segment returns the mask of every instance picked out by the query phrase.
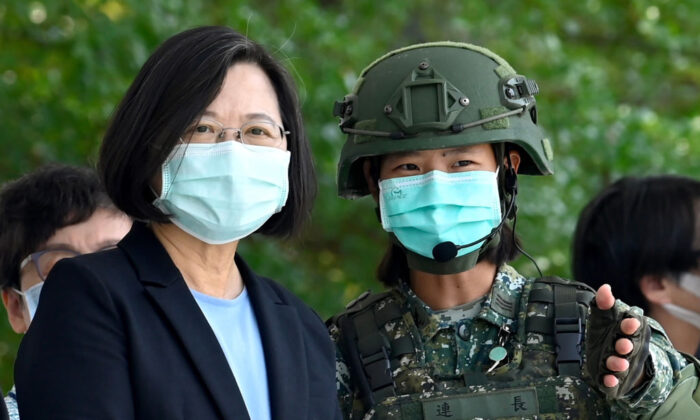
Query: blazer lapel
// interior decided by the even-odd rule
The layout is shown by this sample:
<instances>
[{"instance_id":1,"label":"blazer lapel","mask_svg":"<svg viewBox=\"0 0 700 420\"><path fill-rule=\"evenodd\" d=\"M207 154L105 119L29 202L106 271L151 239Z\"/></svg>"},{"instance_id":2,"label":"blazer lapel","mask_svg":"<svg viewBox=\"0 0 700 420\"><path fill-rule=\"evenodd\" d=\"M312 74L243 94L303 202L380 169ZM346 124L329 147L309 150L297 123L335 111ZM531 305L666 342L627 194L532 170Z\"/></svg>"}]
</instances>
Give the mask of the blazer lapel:
<instances>
[{"instance_id":1,"label":"blazer lapel","mask_svg":"<svg viewBox=\"0 0 700 420\"><path fill-rule=\"evenodd\" d=\"M246 284L256 317L261 336L265 357L270 397L272 419L279 420L293 418L308 419L309 381L306 352L303 340L302 326L296 308L284 302L276 291L261 278L251 271L240 257L236 255L236 263Z\"/></svg>"},{"instance_id":2,"label":"blazer lapel","mask_svg":"<svg viewBox=\"0 0 700 420\"><path fill-rule=\"evenodd\" d=\"M119 247L124 250L131 260L146 291L160 310L182 342L183 350L188 353L194 365L199 372L221 414L223 419L250 419L239 389L227 361L213 332L186 285L180 273L161 244L149 229L141 223L135 223L130 233L119 243Z\"/></svg>"}]
</instances>

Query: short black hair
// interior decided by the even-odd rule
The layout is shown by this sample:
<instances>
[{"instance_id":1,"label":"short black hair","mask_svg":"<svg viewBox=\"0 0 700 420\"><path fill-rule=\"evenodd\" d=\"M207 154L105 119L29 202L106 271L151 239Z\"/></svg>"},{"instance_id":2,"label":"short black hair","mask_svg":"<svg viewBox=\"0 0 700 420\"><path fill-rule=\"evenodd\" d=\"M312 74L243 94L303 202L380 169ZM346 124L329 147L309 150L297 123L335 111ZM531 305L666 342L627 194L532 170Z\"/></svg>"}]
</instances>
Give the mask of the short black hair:
<instances>
[{"instance_id":1,"label":"short black hair","mask_svg":"<svg viewBox=\"0 0 700 420\"><path fill-rule=\"evenodd\" d=\"M257 232L279 236L290 236L308 219L316 192L316 180L309 144L305 134L295 85L287 70L261 46L230 28L218 26L207 26L191 29L174 35L157 48L143 66L116 110L102 143L98 165L98 170L108 193L117 207L134 219L162 223L169 221L169 216L152 204L156 197L150 184L188 126L199 119L204 110L217 96L229 68L240 61L258 65L268 76L277 95L283 126L291 133L287 136L288 148L291 153L289 169L289 194L285 207L266 222Z\"/></svg>"},{"instance_id":2,"label":"short black hair","mask_svg":"<svg viewBox=\"0 0 700 420\"><path fill-rule=\"evenodd\" d=\"M572 261L574 278L596 288L608 282L617 298L648 311L648 304L639 287L639 281L645 275L668 276L675 279L681 273L697 267L700 256L700 219L700 181L685 177L670 175L659 175L646 177L625 177L607 187L588 204L581 213L577 225L573 242Z\"/></svg>"},{"instance_id":3,"label":"short black hair","mask_svg":"<svg viewBox=\"0 0 700 420\"><path fill-rule=\"evenodd\" d=\"M378 280L387 287L397 286L402 281L408 281L409 275L409 268L405 250L398 244L391 242L377 268L376 275ZM504 264L514 260L519 254L520 240L508 223L503 223L500 233L497 237L498 243L492 246L488 246L479 256L476 262L487 261L499 267ZM510 192L506 192L506 173L508 169L504 163L504 159L510 149L508 145L502 143L492 144L492 149L499 168L498 180L499 194L501 198L503 214L505 214L508 201L511 197ZM370 173L374 182L378 182L382 156L370 157ZM514 206L513 213L517 210Z\"/></svg>"},{"instance_id":4,"label":"short black hair","mask_svg":"<svg viewBox=\"0 0 700 420\"><path fill-rule=\"evenodd\" d=\"M90 218L97 208L111 208L116 211L103 188L95 171L85 168L64 165L52 164L40 168L16 180L5 183L0 191L0 288L20 288L20 264L23 259L37 250L61 228L82 222Z\"/></svg>"}]
</instances>

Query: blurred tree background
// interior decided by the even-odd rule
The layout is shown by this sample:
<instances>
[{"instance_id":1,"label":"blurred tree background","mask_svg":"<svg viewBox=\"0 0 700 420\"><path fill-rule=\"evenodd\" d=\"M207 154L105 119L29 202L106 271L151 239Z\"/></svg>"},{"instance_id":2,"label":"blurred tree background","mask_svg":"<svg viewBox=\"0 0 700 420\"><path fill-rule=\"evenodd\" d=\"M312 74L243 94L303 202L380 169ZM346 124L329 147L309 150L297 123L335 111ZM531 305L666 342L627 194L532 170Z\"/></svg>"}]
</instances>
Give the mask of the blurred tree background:
<instances>
[{"instance_id":1,"label":"blurred tree background","mask_svg":"<svg viewBox=\"0 0 700 420\"><path fill-rule=\"evenodd\" d=\"M700 178L698 151L700 147L700 36L696 26L700 19L698 0L586 0L565 3L540 0L499 1L341 0L233 1L219 0L1 0L0 5L0 183L14 178L47 162L57 161L94 166L100 141L113 110L149 54L167 37L195 25L229 25L268 47L294 74L302 97L305 119L317 163L320 190L312 222L301 239L282 243L256 237L240 248L257 271L282 281L326 318L367 288L380 289L373 272L388 242L375 217L370 198L351 202L338 199L335 193L336 163L343 139L331 114L332 104L350 90L361 68L388 50L418 42L440 40L466 41L486 46L506 58L519 72L537 80L542 92L537 97L541 123L554 143L556 176L521 179L518 232L544 272L569 276L570 239L579 212L593 193L624 174L680 173ZM12 333L4 316L0 323L0 386L6 390L12 385L12 368L20 337ZM532 265L522 258L514 264L525 274L535 274Z\"/></svg>"}]
</instances>

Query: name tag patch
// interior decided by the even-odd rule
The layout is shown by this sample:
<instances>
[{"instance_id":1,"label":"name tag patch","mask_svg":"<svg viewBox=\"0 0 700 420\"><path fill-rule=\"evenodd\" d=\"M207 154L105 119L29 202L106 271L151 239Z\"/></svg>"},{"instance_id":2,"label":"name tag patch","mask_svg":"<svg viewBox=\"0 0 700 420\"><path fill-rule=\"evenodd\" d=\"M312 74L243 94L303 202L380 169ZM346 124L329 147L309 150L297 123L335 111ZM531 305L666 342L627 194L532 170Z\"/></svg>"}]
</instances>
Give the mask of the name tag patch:
<instances>
[{"instance_id":1,"label":"name tag patch","mask_svg":"<svg viewBox=\"0 0 700 420\"><path fill-rule=\"evenodd\" d=\"M534 387L494 391L472 395L464 395L457 397L442 397L422 401L424 420L467 419L477 417L508 417L533 415L539 413L537 393Z\"/></svg>"}]
</instances>

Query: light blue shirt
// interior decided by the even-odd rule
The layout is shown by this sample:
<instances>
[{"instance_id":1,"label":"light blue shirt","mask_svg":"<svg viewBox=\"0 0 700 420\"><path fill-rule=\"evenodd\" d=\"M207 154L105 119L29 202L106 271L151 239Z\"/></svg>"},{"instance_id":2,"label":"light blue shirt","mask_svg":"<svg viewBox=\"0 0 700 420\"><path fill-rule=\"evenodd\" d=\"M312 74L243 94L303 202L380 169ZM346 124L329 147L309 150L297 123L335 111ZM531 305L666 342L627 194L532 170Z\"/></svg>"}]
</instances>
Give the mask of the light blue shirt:
<instances>
[{"instance_id":1,"label":"light blue shirt","mask_svg":"<svg viewBox=\"0 0 700 420\"><path fill-rule=\"evenodd\" d=\"M263 349L259 330L255 315L246 289L244 288L241 294L233 300L221 299L190 290L216 336L235 378L250 416L251 420L271 420L270 404L266 368Z\"/></svg>"}]
</instances>

